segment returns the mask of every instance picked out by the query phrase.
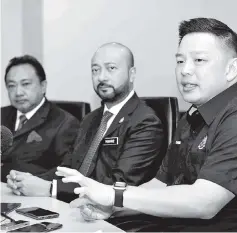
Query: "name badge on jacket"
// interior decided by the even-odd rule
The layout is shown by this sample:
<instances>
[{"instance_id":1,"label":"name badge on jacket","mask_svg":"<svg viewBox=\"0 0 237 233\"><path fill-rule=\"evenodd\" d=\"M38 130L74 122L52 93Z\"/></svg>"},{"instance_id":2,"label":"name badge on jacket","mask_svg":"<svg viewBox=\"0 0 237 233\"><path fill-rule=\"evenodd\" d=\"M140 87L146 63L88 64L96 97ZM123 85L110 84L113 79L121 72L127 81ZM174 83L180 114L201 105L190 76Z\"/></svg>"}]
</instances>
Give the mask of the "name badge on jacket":
<instances>
[{"instance_id":1,"label":"name badge on jacket","mask_svg":"<svg viewBox=\"0 0 237 233\"><path fill-rule=\"evenodd\" d=\"M106 137L108 138L104 138L103 141L103 145L118 145L118 137Z\"/></svg>"}]
</instances>

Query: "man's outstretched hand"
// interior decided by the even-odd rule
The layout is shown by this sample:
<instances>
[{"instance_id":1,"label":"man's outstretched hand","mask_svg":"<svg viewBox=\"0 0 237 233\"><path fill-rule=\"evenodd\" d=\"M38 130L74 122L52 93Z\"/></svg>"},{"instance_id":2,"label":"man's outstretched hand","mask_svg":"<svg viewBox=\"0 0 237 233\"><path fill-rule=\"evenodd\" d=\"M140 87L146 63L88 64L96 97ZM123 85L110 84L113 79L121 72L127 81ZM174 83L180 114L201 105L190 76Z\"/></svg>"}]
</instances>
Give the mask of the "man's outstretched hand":
<instances>
[{"instance_id":1,"label":"man's outstretched hand","mask_svg":"<svg viewBox=\"0 0 237 233\"><path fill-rule=\"evenodd\" d=\"M112 186L103 184L96 181L87 177L86 177L79 172L77 170L64 167L58 167L56 173L56 175L65 177L61 180L65 183L73 182L74 183L78 183L81 187L73 189L76 194L80 194L80 199L85 196L85 197L92 205L103 208L106 207L112 207L114 203L114 197L115 195L114 190Z\"/></svg>"}]
</instances>

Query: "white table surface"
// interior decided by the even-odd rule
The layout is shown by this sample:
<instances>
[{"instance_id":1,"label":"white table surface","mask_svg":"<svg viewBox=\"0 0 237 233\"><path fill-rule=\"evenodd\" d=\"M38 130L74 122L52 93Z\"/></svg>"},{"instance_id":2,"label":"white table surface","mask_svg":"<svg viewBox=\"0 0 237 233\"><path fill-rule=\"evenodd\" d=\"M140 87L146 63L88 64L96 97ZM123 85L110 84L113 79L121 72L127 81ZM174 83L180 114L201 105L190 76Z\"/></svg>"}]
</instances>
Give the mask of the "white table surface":
<instances>
[{"instance_id":1,"label":"white table surface","mask_svg":"<svg viewBox=\"0 0 237 233\"><path fill-rule=\"evenodd\" d=\"M95 232L100 230L103 232L123 232L122 230L110 224L105 221L99 220L91 222L86 222L81 216L79 209L70 208L69 204L50 197L35 197L17 196L13 194L7 187L5 183L1 183L1 202L8 202L15 203L13 202L22 203L20 208L29 207L39 207L43 208L59 213L59 217L57 218L41 220L35 220L16 213L15 211L8 214L8 215L15 220L25 220L30 221L31 224L46 221L63 224L63 227L53 232Z\"/></svg>"}]
</instances>

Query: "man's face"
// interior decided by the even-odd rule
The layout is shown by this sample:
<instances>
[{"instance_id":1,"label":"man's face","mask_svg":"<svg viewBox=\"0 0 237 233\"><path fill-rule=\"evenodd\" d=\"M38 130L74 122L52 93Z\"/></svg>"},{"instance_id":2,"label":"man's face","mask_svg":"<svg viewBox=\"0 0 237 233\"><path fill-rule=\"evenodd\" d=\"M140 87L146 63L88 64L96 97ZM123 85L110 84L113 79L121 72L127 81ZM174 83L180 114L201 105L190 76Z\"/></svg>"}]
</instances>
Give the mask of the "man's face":
<instances>
[{"instance_id":1,"label":"man's face","mask_svg":"<svg viewBox=\"0 0 237 233\"><path fill-rule=\"evenodd\" d=\"M46 81L42 81L41 83L39 78L36 74L35 70L31 65L27 64L23 64L21 65L13 66L8 73L6 79L6 85L10 101L12 106L13 106L23 113L27 113L28 112L37 106L41 101L44 96L46 89Z\"/></svg>"},{"instance_id":2,"label":"man's face","mask_svg":"<svg viewBox=\"0 0 237 233\"><path fill-rule=\"evenodd\" d=\"M123 49L111 46L107 46L101 48L97 51L92 59L91 70L92 68L92 76L93 86L95 91L101 99L107 102L114 102L119 100L125 97L129 92L131 88L132 83L130 81L130 73L128 64L128 60L125 52Z\"/></svg>"},{"instance_id":3,"label":"man's face","mask_svg":"<svg viewBox=\"0 0 237 233\"><path fill-rule=\"evenodd\" d=\"M177 62L176 69L176 77L179 90L183 97L185 101L195 105L199 106L205 103L218 94L227 88L228 83L226 77L226 69L229 57L228 51L224 46L219 39L212 35L207 33L194 33L190 34L187 34L182 40L179 46L178 51L176 55Z\"/></svg>"}]
</instances>

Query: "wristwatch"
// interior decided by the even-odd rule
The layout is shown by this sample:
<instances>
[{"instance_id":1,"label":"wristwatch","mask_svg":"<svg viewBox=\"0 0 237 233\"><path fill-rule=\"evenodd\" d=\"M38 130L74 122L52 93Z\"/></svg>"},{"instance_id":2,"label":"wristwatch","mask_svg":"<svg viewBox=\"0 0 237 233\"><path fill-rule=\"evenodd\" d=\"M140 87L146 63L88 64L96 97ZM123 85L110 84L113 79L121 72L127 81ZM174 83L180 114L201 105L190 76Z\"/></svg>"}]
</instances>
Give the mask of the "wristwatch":
<instances>
[{"instance_id":1,"label":"wristwatch","mask_svg":"<svg viewBox=\"0 0 237 233\"><path fill-rule=\"evenodd\" d=\"M113 186L113 187L115 191L115 197L114 206L119 207L123 207L123 193L127 188L127 184L124 182L115 182Z\"/></svg>"}]
</instances>

